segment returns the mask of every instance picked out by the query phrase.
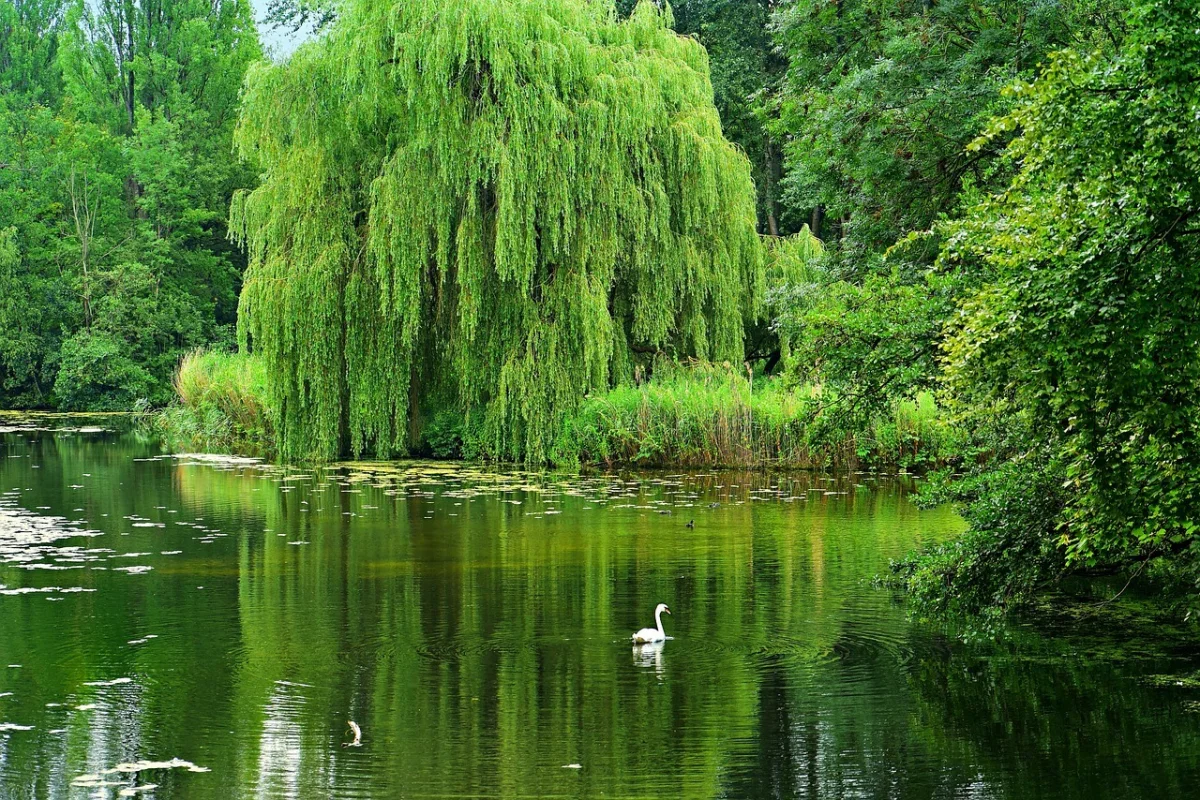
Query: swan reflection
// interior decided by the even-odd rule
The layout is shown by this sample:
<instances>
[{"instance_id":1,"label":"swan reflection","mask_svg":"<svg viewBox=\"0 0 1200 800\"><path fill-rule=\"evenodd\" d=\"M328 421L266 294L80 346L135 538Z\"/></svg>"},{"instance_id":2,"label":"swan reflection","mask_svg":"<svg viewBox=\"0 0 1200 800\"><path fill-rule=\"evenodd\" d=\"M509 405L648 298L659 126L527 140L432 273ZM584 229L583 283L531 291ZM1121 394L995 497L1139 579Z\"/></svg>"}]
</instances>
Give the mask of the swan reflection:
<instances>
[{"instance_id":1,"label":"swan reflection","mask_svg":"<svg viewBox=\"0 0 1200 800\"><path fill-rule=\"evenodd\" d=\"M656 675L661 678L664 673L663 651L665 644L665 640L642 644L635 644L632 649L633 661L636 666L654 669Z\"/></svg>"}]
</instances>

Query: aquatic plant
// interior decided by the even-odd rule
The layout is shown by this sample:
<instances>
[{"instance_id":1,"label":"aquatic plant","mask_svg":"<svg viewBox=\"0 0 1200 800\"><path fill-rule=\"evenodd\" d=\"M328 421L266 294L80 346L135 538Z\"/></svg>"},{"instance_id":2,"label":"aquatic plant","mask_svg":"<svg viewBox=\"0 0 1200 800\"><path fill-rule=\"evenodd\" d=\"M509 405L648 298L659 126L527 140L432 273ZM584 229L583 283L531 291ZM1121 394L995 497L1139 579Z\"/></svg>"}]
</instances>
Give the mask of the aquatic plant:
<instances>
[{"instance_id":1,"label":"aquatic plant","mask_svg":"<svg viewBox=\"0 0 1200 800\"><path fill-rule=\"evenodd\" d=\"M418 436L421 405L459 408L500 458L543 462L562 420L587 393L608 390L654 352L740 362L744 323L758 304L763 255L755 229L755 192L746 158L722 136L703 47L670 31L671 11L646 1L621 21L610 3L579 0L360 0L350 2L329 32L279 65L262 65L250 73L235 141L239 152L262 170L261 186L234 199L230 225L250 255L239 320L242 344L264 358L281 454L284 458L403 454Z\"/></svg>"},{"instance_id":2,"label":"aquatic plant","mask_svg":"<svg viewBox=\"0 0 1200 800\"><path fill-rule=\"evenodd\" d=\"M257 356L200 350L185 354L172 380L177 397L175 402L147 420L153 432L173 447L221 452L274 452L274 424L272 414L266 403L267 387L265 364Z\"/></svg>"}]
</instances>

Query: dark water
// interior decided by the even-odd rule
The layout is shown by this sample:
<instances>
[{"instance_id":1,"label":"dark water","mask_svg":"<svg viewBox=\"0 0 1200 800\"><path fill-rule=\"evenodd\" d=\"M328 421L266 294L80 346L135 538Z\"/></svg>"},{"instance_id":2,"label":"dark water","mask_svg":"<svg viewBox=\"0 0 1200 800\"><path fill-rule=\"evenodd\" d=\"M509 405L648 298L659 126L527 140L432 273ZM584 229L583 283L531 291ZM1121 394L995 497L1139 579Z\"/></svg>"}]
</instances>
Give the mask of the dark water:
<instances>
[{"instance_id":1,"label":"dark water","mask_svg":"<svg viewBox=\"0 0 1200 800\"><path fill-rule=\"evenodd\" d=\"M904 482L866 475L773 477L723 473L569 476L498 473L431 464L356 465L306 472L165 456L133 435L84 430L7 431L0 444L0 797L343 798L443 797L1021 798L1191 797L1200 786L1200 689L1187 677L1200 663L1188 645L1094 619L1050 636L1018 628L1001 643L963 644L910 621L891 595L870 584L891 558L957 531L961 523L947 510L919 511L906 500ZM665 646L637 651L627 641L660 601L671 605ZM361 746L351 744L350 719L362 729ZM133 771L141 760L173 763Z\"/></svg>"}]
</instances>

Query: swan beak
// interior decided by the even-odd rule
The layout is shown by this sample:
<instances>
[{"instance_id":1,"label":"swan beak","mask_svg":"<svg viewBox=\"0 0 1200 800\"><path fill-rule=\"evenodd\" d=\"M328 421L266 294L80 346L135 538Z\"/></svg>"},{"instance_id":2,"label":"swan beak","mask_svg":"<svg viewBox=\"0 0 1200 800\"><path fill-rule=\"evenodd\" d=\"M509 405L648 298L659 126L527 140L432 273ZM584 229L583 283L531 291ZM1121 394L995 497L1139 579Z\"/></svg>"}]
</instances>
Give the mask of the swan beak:
<instances>
[{"instance_id":1,"label":"swan beak","mask_svg":"<svg viewBox=\"0 0 1200 800\"><path fill-rule=\"evenodd\" d=\"M664 610L669 616L672 613L669 608L665 608Z\"/></svg>"}]
</instances>

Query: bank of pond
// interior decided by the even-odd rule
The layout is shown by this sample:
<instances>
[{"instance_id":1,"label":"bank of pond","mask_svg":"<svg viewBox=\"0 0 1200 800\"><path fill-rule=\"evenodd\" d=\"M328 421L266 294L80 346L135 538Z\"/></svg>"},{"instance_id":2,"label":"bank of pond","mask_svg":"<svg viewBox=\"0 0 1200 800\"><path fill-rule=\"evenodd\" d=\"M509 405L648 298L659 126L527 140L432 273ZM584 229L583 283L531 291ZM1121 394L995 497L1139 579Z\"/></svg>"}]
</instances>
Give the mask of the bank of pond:
<instances>
[{"instance_id":1,"label":"bank of pond","mask_svg":"<svg viewBox=\"0 0 1200 800\"><path fill-rule=\"evenodd\" d=\"M584 398L571 412L561 415L557 436L543 466L570 467L595 466L840 469L895 467L920 471L964 458L968 441L927 392L888 403L888 411L850 425L824 410L831 405L820 387L788 385L781 377L759 377L728 364L663 365L650 377ZM176 401L153 417L151 427L175 449L272 456L277 452L269 384L261 361L249 355L197 351L184 359L175 377ZM444 407L423 409L412 421L410 454L423 457L499 462L513 461L506 443L492 438L475 418L448 402Z\"/></svg>"}]
</instances>

